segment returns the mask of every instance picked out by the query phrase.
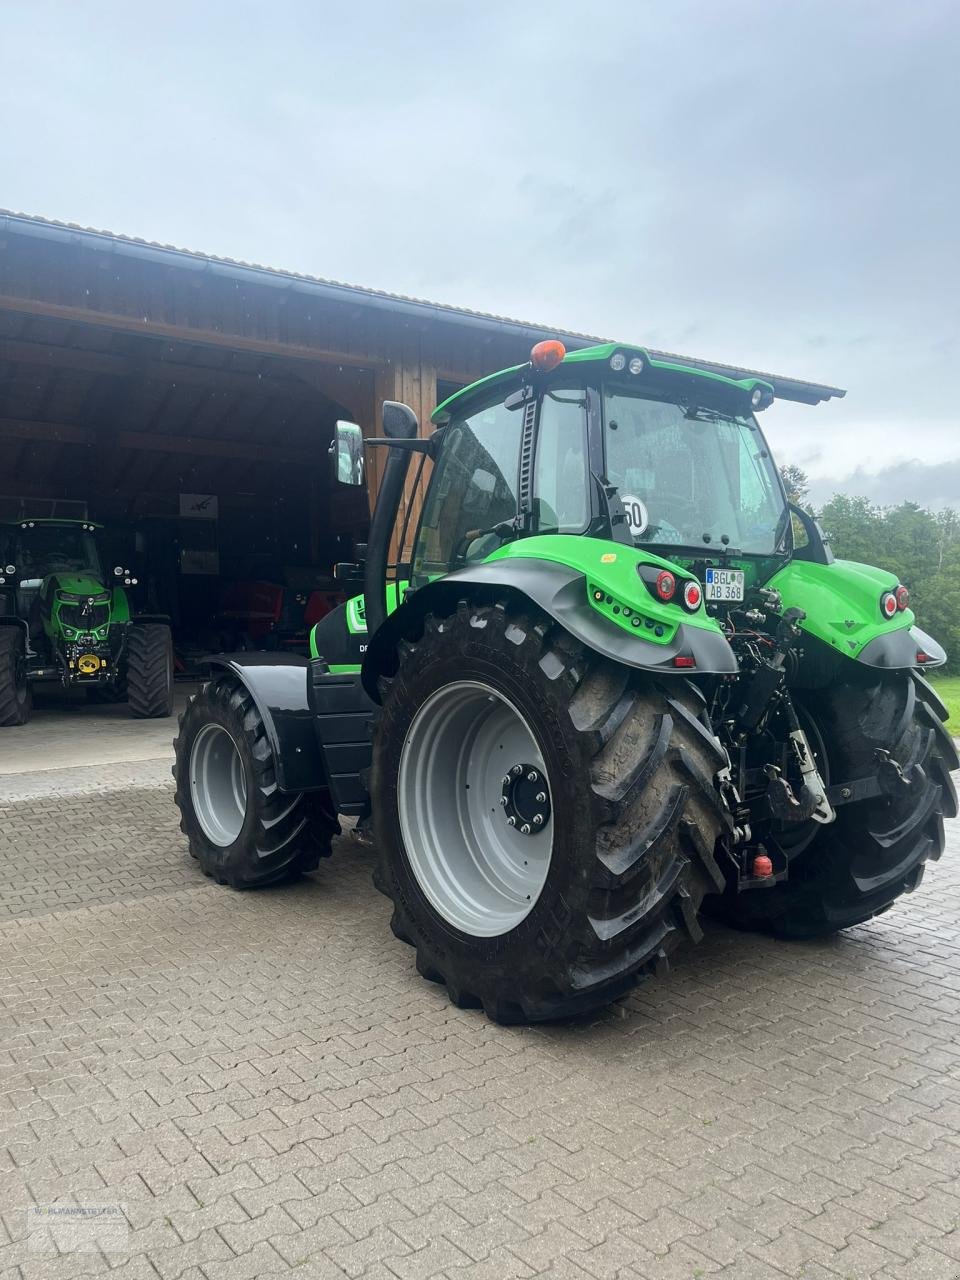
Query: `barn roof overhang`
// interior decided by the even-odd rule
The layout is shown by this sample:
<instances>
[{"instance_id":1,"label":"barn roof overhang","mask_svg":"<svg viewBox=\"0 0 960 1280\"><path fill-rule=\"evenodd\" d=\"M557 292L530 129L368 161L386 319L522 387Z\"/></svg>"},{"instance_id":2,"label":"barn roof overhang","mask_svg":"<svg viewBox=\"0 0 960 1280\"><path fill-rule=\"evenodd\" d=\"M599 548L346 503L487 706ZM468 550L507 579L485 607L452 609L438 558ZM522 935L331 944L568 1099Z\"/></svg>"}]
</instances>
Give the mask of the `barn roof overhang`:
<instances>
[{"instance_id":1,"label":"barn roof overhang","mask_svg":"<svg viewBox=\"0 0 960 1280\"><path fill-rule=\"evenodd\" d=\"M186 271L233 279L340 303L366 306L400 317L426 319L448 325L533 342L548 336L560 337L570 350L609 341L602 337L524 321L265 266L210 255L96 229L0 210L0 232L29 236L57 243L79 245L101 253L153 262ZM773 384L777 398L812 405L845 395L843 388L650 348L654 357L674 360L713 373L736 378L759 377Z\"/></svg>"}]
</instances>

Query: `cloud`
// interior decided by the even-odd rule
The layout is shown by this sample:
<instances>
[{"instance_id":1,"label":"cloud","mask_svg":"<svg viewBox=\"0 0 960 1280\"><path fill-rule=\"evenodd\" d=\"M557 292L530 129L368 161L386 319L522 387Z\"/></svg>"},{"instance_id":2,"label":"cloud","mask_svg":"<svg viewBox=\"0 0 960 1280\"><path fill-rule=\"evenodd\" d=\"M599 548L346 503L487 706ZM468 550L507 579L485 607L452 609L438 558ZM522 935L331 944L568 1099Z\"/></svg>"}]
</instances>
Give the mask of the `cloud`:
<instances>
[{"instance_id":1,"label":"cloud","mask_svg":"<svg viewBox=\"0 0 960 1280\"><path fill-rule=\"evenodd\" d=\"M944 456L953 432L954 375L960 343L960 145L960 82L955 65L960 9L952 0L918 0L909 6L813 0L794 6L761 0L646 0L587 12L580 2L398 5L376 0L361 6L170 0L146 42L137 6L106 0L95 8L39 0L4 13L4 42L18 51L0 79L0 107L12 125L0 134L3 204L228 255L847 386L848 399L809 411L781 405L767 415L778 454L820 451L824 476L893 465L907 441L925 461Z\"/></svg>"},{"instance_id":2,"label":"cloud","mask_svg":"<svg viewBox=\"0 0 960 1280\"><path fill-rule=\"evenodd\" d=\"M911 501L932 509L957 506L960 493L960 457L935 465L912 459L872 473L861 468L834 479L821 478L811 481L809 500L816 506L821 506L835 493L866 497L876 504L882 506L897 505L905 501Z\"/></svg>"}]
</instances>

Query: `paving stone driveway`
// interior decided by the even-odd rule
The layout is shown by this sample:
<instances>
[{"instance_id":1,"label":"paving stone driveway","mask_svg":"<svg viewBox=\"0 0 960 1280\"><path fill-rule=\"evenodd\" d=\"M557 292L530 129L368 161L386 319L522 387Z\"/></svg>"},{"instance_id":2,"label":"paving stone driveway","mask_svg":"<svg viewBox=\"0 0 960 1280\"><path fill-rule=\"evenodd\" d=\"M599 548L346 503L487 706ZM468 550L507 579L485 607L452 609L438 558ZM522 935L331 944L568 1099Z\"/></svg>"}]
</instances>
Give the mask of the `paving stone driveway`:
<instances>
[{"instance_id":1,"label":"paving stone driveway","mask_svg":"<svg viewBox=\"0 0 960 1280\"><path fill-rule=\"evenodd\" d=\"M953 823L947 855L916 894L875 923L826 944L783 945L716 929L667 976L588 1023L506 1030L448 1004L442 990L417 977L409 950L390 936L387 904L370 885L368 855L348 838L318 874L298 884L246 896L213 886L191 864L176 826L166 760L0 777L0 901L0 1127L0 1272L30 1280L94 1274L222 1280L282 1274L385 1280L555 1278L832 1277L960 1278L960 829ZM124 1206L128 1226L100 1252L54 1254L28 1205Z\"/></svg>"}]
</instances>

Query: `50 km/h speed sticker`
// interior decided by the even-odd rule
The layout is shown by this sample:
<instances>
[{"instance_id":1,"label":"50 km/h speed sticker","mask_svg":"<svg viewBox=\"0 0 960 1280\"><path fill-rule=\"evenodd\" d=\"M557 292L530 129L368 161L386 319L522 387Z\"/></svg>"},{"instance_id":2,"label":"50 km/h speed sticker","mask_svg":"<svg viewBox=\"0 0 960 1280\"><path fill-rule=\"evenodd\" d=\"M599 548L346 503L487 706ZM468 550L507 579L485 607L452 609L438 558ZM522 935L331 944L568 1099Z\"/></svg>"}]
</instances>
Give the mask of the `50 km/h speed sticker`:
<instances>
[{"instance_id":1,"label":"50 km/h speed sticker","mask_svg":"<svg viewBox=\"0 0 960 1280\"><path fill-rule=\"evenodd\" d=\"M744 600L745 586L745 576L743 571L712 568L707 568L705 575L705 599L715 601L738 602Z\"/></svg>"},{"instance_id":2,"label":"50 km/h speed sticker","mask_svg":"<svg viewBox=\"0 0 960 1280\"><path fill-rule=\"evenodd\" d=\"M621 495L621 499L627 518L631 533L635 535L641 534L646 530L649 519L648 512L642 500L633 495Z\"/></svg>"}]
</instances>

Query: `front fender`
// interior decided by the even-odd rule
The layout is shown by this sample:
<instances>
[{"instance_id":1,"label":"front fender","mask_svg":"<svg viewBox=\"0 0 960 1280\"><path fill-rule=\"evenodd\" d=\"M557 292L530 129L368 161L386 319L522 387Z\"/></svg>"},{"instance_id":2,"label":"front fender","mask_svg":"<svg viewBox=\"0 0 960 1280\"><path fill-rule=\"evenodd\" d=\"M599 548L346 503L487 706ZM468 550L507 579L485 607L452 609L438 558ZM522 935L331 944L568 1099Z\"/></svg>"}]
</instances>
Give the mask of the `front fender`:
<instances>
[{"instance_id":1,"label":"front fender","mask_svg":"<svg viewBox=\"0 0 960 1280\"><path fill-rule=\"evenodd\" d=\"M215 655L204 659L204 664L231 672L249 692L261 716L274 758L278 785L282 792L316 791L327 787L326 773L315 731L307 691L308 660L300 655L250 652L246 653Z\"/></svg>"},{"instance_id":2,"label":"front fender","mask_svg":"<svg viewBox=\"0 0 960 1280\"><path fill-rule=\"evenodd\" d=\"M672 638L657 644L611 623L590 605L585 574L563 563L515 554L509 558L478 564L451 573L407 594L406 599L387 619L371 639L363 662L362 677L365 690L374 701L380 701L377 685L380 674L393 674L397 644L407 630L415 632L428 612L452 610L460 598L482 595L487 600L511 591L525 597L590 649L622 665L663 675L728 674L739 670L735 655L721 632L680 621ZM693 659L693 668L685 662L681 670L674 662L677 657Z\"/></svg>"}]
</instances>

